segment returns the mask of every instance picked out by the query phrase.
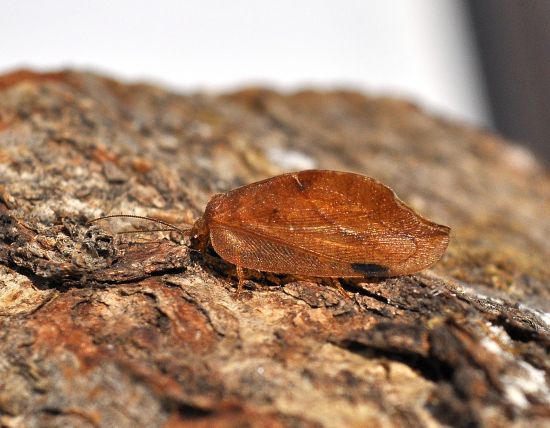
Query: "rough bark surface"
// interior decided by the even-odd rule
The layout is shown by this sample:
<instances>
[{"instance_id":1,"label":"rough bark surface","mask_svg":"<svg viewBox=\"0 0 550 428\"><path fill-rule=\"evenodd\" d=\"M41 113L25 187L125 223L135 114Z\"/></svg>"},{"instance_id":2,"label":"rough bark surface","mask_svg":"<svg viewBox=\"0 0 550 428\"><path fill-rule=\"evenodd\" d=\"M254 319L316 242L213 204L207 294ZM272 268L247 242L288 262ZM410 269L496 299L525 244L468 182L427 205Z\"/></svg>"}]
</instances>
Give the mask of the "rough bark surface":
<instances>
[{"instance_id":1,"label":"rough bark surface","mask_svg":"<svg viewBox=\"0 0 550 428\"><path fill-rule=\"evenodd\" d=\"M37 74L23 71L0 77L0 425L9 427L262 426L274 427L393 426L405 427L548 426L550 419L550 214L550 176L530 154L494 136L435 118L408 103L347 92L303 92L285 95L255 88L223 96L174 94L150 85L126 85L99 76L72 72ZM249 272L245 292L236 297L234 268L212 255L206 259L188 250L180 236L116 236L126 225L114 222L88 226L87 221L102 214L129 213L151 216L180 225L197 218L212 194L289 170L314 167L359 172L380 179L423 215L453 228L451 244L443 260L433 269L411 276L375 281L341 281L353 298L346 300L336 290L315 279Z\"/></svg>"}]
</instances>

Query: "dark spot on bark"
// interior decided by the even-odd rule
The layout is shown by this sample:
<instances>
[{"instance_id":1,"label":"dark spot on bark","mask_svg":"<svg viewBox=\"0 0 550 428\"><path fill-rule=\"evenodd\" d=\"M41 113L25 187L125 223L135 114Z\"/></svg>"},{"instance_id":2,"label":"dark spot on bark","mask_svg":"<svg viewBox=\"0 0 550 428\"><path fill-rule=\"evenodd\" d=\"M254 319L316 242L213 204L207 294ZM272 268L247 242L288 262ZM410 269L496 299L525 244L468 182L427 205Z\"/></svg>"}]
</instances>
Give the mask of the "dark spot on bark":
<instances>
[{"instance_id":1,"label":"dark spot on bark","mask_svg":"<svg viewBox=\"0 0 550 428\"><path fill-rule=\"evenodd\" d=\"M385 266L377 264L371 263L352 263L351 266L354 271L362 273L366 275L370 275L383 276L388 274L389 269Z\"/></svg>"}]
</instances>

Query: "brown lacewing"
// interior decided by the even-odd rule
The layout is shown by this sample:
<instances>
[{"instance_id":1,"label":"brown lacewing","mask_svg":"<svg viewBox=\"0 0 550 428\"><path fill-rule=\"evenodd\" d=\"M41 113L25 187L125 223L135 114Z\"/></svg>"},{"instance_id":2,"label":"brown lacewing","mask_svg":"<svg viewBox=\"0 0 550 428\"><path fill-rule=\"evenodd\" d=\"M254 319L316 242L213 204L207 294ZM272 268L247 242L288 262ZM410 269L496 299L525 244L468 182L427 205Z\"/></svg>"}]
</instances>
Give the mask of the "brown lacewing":
<instances>
[{"instance_id":1,"label":"brown lacewing","mask_svg":"<svg viewBox=\"0 0 550 428\"><path fill-rule=\"evenodd\" d=\"M207 205L204 213L190 229L191 247L204 253L210 244L220 257L236 266L239 280L238 291L242 289L244 279L243 268L285 274L320 277L385 277L412 274L431 266L441 258L448 244L450 228L425 219L400 200L391 189L372 178L352 173L322 170L309 170L280 175L213 196Z\"/></svg>"}]
</instances>

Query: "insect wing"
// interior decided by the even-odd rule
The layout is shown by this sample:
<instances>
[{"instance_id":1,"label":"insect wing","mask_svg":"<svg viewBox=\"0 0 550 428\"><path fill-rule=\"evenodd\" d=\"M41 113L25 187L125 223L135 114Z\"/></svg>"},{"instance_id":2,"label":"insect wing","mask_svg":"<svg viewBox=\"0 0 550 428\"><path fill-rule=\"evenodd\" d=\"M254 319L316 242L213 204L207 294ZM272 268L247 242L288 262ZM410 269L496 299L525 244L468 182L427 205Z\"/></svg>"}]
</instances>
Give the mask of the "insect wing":
<instances>
[{"instance_id":1,"label":"insect wing","mask_svg":"<svg viewBox=\"0 0 550 428\"><path fill-rule=\"evenodd\" d=\"M330 171L304 171L299 173L286 174L240 188L226 194L211 220L210 231L213 246L222 257L233 263L258 270L320 276L383 276L410 273L420 270L438 260L446 246L448 229L425 220L398 200L390 189L373 179L355 174Z\"/></svg>"}]
</instances>

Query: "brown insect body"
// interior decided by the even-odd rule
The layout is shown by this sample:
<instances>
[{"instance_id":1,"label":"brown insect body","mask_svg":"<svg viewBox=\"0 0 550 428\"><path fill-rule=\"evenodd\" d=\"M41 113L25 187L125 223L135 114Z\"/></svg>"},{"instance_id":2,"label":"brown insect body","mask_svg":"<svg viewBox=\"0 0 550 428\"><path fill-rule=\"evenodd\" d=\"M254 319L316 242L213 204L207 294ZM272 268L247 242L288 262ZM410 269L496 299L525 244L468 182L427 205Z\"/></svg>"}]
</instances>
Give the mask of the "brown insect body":
<instances>
[{"instance_id":1,"label":"brown insect body","mask_svg":"<svg viewBox=\"0 0 550 428\"><path fill-rule=\"evenodd\" d=\"M321 277L381 277L411 274L433 265L441 258L448 244L450 228L436 224L420 216L399 199L392 190L374 179L353 173L317 170L309 170L285 174L241 187L223 194L215 195L208 204L202 217L197 220L191 230L191 246L204 252L209 242L220 257L236 265L242 286L242 267L261 271Z\"/></svg>"}]
</instances>

